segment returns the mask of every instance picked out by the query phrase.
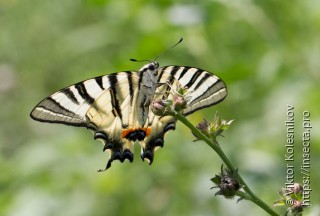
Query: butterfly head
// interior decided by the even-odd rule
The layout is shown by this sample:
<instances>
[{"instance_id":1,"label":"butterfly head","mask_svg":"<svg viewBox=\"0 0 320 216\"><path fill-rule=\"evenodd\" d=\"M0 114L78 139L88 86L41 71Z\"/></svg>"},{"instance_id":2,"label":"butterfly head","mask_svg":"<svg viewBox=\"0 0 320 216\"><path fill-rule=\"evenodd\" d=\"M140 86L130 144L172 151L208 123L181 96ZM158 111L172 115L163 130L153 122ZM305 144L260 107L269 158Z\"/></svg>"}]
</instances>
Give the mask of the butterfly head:
<instances>
[{"instance_id":1,"label":"butterfly head","mask_svg":"<svg viewBox=\"0 0 320 216\"><path fill-rule=\"evenodd\" d=\"M149 63L143 66L140 70L141 73L145 73L146 72L151 75L155 76L159 75L158 74L159 63L156 61L150 61Z\"/></svg>"}]
</instances>

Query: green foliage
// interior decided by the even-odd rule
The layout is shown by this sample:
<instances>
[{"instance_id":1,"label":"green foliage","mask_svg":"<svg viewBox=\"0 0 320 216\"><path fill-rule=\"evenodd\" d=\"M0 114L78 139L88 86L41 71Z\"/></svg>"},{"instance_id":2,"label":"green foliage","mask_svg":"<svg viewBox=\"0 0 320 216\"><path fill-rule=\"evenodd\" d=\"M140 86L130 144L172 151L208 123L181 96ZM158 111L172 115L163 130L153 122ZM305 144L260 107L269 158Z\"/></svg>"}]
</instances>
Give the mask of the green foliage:
<instances>
[{"instance_id":1,"label":"green foliage","mask_svg":"<svg viewBox=\"0 0 320 216\"><path fill-rule=\"evenodd\" d=\"M250 203L242 202L236 205L232 202L222 200L212 195L210 177L219 170L221 161L204 146L192 141L194 137L187 128L177 125L177 129L166 137L164 148L156 153L154 163L150 167L139 159L139 149L135 148L135 159L133 163L116 163L104 174L95 171L105 166L108 156L101 152L102 148L87 130L59 125L50 125L32 121L29 116L32 107L44 97L66 86L91 77L123 70L139 69L141 63L129 62L129 58L152 59L180 38L184 38L184 42L158 59L161 65L188 65L202 68L215 73L226 82L229 94L225 101L218 105L195 113L189 118L195 125L204 118L212 120L217 110L225 119L236 119L235 124L218 140L221 146L237 166L249 185L255 185L255 192L271 205L277 197L276 191L285 184L286 164L284 160L286 138L284 122L286 118L286 107L288 103L295 107L295 181L300 182L302 178L300 171L301 160L302 112L307 109L311 114L311 185L313 192L311 196L312 207L305 210L306 215L318 207L320 185L315 183L320 176L317 169L320 164L319 126L320 114L319 110L320 26L320 4L316 1L297 0L293 1L224 1L147 1L101 0L65 1L35 0L22 1L14 0L0 0L0 99L2 106L0 114L0 215L78 215L249 215L262 215L261 210Z\"/></svg>"}]
</instances>

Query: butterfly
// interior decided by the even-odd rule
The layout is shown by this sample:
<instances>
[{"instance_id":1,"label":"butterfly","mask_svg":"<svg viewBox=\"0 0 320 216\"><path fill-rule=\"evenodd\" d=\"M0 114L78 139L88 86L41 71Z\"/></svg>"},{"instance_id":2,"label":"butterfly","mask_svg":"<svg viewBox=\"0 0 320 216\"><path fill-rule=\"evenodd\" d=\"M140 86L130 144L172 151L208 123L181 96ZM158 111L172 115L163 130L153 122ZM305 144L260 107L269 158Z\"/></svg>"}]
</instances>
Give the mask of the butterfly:
<instances>
[{"instance_id":1,"label":"butterfly","mask_svg":"<svg viewBox=\"0 0 320 216\"><path fill-rule=\"evenodd\" d=\"M141 148L141 156L142 160L146 160L151 164L154 158L154 153L156 149L164 146L164 135L170 130L175 130L176 120L173 116L158 116L154 114L150 108L153 101L157 99L170 98L174 93L178 91L178 86L187 89L188 99L186 107L181 113L186 116L200 109L211 106L220 102L227 96L227 89L225 83L217 76L207 71L198 68L185 66L168 66L160 67L158 61L149 61L138 71L125 71L97 77L83 81L62 89L47 97L35 106L30 115L32 119L42 122L53 123L57 123L80 127L85 127L94 133L94 139L99 139L103 141L104 145L103 150L111 153L105 169L99 171L107 170L111 165L114 160L126 161L126 159L132 162L134 157L133 152L133 146L135 141L139 141Z\"/></svg>"}]
</instances>

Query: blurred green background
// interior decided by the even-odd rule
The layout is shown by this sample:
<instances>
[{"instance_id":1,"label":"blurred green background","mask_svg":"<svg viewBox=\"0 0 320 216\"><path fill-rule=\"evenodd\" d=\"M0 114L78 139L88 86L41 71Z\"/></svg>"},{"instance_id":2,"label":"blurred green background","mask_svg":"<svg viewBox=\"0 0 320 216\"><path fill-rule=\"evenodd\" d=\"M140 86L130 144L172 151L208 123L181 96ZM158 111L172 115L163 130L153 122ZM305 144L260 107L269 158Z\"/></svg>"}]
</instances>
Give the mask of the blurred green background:
<instances>
[{"instance_id":1,"label":"blurred green background","mask_svg":"<svg viewBox=\"0 0 320 216\"><path fill-rule=\"evenodd\" d=\"M183 36L185 42L159 58L160 65L188 65L208 70L220 76L228 85L229 95L223 103L195 113L188 118L195 124L205 118L211 120L217 110L224 119L236 119L230 129L219 140L222 147L256 194L271 205L278 197L277 191L284 186L286 175L286 163L284 159L286 139L286 121L287 103L295 107L295 181L301 182L300 168L302 161L302 111L309 110L313 128L311 132L311 208L306 209L306 215L319 216L320 212L319 180L320 152L319 72L320 68L320 0L269 1L253 0L172 1L78 0L53 1L49 0L0 0L0 97L1 105L0 120L0 215L17 216L47 216L66 215L70 216L105 215L233 215L237 216L266 215L259 207L245 201L236 204L236 199L228 200L214 196L215 190L209 190L214 185L208 180L220 171L221 161L207 145L201 142L192 142L194 138L188 129L178 122L176 130L166 136L165 147L156 152L154 163L150 166L140 160L140 148L136 145L134 163L114 162L110 170L104 173L95 172L106 165L108 155L102 152L103 145L93 139L92 134L85 129L39 123L31 120L29 116L30 111L41 99L66 86L91 77L123 70L138 70L143 63L129 62L129 58L152 59ZM283 208L275 208L279 213L283 213Z\"/></svg>"}]
</instances>

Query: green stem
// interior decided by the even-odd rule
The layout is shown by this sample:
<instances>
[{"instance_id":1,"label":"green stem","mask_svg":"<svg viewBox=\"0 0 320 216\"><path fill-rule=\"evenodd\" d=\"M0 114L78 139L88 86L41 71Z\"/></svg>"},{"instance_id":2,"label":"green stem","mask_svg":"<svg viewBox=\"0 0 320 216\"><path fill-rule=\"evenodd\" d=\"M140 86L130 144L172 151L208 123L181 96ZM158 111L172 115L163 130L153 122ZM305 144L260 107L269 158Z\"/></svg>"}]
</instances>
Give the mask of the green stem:
<instances>
[{"instance_id":1,"label":"green stem","mask_svg":"<svg viewBox=\"0 0 320 216\"><path fill-rule=\"evenodd\" d=\"M217 142L213 142L200 131L185 118L182 114L178 113L177 113L173 115L175 116L174 117L180 121L190 129L197 137L205 142L215 151L230 170L230 171L234 172L235 170L234 166L232 164L220 147ZM263 209L271 215L274 216L279 216L279 215L258 197L254 194L246 183L240 175L238 173L238 177L242 186L243 186L243 190L249 195L250 195L250 200Z\"/></svg>"}]
</instances>

